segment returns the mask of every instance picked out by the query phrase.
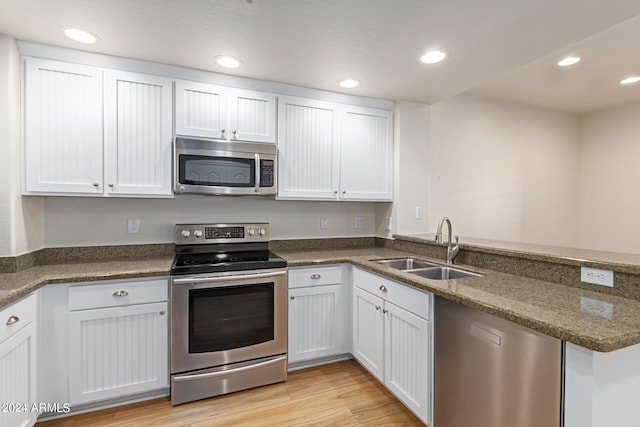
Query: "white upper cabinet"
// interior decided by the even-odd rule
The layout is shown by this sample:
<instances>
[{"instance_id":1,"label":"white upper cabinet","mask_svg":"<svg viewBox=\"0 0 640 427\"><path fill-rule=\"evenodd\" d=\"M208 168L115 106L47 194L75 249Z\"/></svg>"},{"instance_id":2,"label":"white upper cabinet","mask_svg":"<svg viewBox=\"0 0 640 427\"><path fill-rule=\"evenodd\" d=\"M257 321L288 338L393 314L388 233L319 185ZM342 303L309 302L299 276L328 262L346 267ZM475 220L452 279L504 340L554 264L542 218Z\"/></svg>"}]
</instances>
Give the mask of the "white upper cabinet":
<instances>
[{"instance_id":1,"label":"white upper cabinet","mask_svg":"<svg viewBox=\"0 0 640 427\"><path fill-rule=\"evenodd\" d=\"M339 188L339 130L338 123L339 113L337 104L301 98L280 97L278 110L278 198L332 200L337 200Z\"/></svg>"},{"instance_id":2,"label":"white upper cabinet","mask_svg":"<svg viewBox=\"0 0 640 427\"><path fill-rule=\"evenodd\" d=\"M180 135L220 139L272 143L276 143L276 109L277 104L276 95L268 93L234 88L190 81L176 81L176 133Z\"/></svg>"},{"instance_id":3,"label":"white upper cabinet","mask_svg":"<svg viewBox=\"0 0 640 427\"><path fill-rule=\"evenodd\" d=\"M344 200L373 200L392 201L393 129L393 115L391 111L344 105L341 112L340 123L340 183L341 191L340 198Z\"/></svg>"},{"instance_id":4,"label":"white upper cabinet","mask_svg":"<svg viewBox=\"0 0 640 427\"><path fill-rule=\"evenodd\" d=\"M172 80L151 75L123 72L70 63L25 57L25 183L24 194L101 196L171 197L172 97Z\"/></svg>"},{"instance_id":5,"label":"white upper cabinet","mask_svg":"<svg viewBox=\"0 0 640 427\"><path fill-rule=\"evenodd\" d=\"M385 201L392 201L392 189L393 115L392 111L346 105L300 98L280 97L279 102L279 119L278 140L279 156L278 199Z\"/></svg>"},{"instance_id":6,"label":"white upper cabinet","mask_svg":"<svg viewBox=\"0 0 640 427\"><path fill-rule=\"evenodd\" d=\"M166 78L149 75L107 70L104 76L104 100L105 182L105 195L113 195L172 196L171 186L172 132L171 126L172 112L172 80Z\"/></svg>"},{"instance_id":7,"label":"white upper cabinet","mask_svg":"<svg viewBox=\"0 0 640 427\"><path fill-rule=\"evenodd\" d=\"M102 106L102 72L100 68L28 57L25 61L24 109L25 149L25 194L57 193L97 195L102 193L103 169Z\"/></svg>"}]
</instances>

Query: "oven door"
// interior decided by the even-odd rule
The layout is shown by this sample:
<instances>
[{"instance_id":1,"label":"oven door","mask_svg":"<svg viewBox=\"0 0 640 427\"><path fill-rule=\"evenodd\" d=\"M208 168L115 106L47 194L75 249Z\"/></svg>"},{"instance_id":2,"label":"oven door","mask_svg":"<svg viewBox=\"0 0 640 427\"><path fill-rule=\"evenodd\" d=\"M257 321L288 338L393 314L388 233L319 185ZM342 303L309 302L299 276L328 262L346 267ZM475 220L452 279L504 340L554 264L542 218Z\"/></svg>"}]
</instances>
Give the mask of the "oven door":
<instances>
[{"instance_id":1,"label":"oven door","mask_svg":"<svg viewBox=\"0 0 640 427\"><path fill-rule=\"evenodd\" d=\"M225 274L218 276L177 276L171 278L171 374L240 362L269 356L287 354L287 282L286 269L272 270L257 270L247 274Z\"/></svg>"}]
</instances>

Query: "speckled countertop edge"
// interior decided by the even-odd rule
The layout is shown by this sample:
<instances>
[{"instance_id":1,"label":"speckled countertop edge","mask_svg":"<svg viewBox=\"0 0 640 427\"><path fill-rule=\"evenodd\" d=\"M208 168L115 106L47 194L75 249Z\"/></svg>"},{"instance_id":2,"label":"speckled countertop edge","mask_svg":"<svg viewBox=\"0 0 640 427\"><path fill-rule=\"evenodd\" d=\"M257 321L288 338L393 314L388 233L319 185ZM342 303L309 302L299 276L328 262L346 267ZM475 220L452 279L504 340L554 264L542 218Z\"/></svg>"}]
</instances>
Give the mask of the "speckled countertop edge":
<instances>
[{"instance_id":1,"label":"speckled countertop edge","mask_svg":"<svg viewBox=\"0 0 640 427\"><path fill-rule=\"evenodd\" d=\"M500 317L549 335L595 351L609 352L640 343L640 301L560 285L549 282L460 265L456 267L484 274L484 277L447 280L443 281L426 279L375 263L379 259L396 258L416 255L391 249L373 248L369 249L321 250L311 251L279 251L278 254L286 259L291 267L327 264L349 263L408 285ZM443 261L421 256L419 258L442 264Z\"/></svg>"},{"instance_id":2,"label":"speckled countertop edge","mask_svg":"<svg viewBox=\"0 0 640 427\"><path fill-rule=\"evenodd\" d=\"M0 308L11 303L48 284L71 283L134 278L168 276L174 256L161 256L153 257L126 259L119 259L97 262L82 262L36 266L19 272L0 274Z\"/></svg>"},{"instance_id":3,"label":"speckled countertop edge","mask_svg":"<svg viewBox=\"0 0 640 427\"><path fill-rule=\"evenodd\" d=\"M457 266L484 274L483 277L441 281L426 279L375 263L378 259L416 256L411 253L386 248L338 249L334 248L318 250L277 250L277 254L287 259L289 267L329 264L348 263L408 285L489 313L549 335L595 351L608 352L640 343L640 301L575 288L538 280L491 271L474 267ZM82 262L36 266L17 273L0 274L0 308L47 284L87 282L103 280L168 276L173 257L169 256L111 260L102 262ZM602 313L586 314L582 308L585 301L592 311L602 309ZM420 258L442 263L442 261L420 256Z\"/></svg>"}]
</instances>

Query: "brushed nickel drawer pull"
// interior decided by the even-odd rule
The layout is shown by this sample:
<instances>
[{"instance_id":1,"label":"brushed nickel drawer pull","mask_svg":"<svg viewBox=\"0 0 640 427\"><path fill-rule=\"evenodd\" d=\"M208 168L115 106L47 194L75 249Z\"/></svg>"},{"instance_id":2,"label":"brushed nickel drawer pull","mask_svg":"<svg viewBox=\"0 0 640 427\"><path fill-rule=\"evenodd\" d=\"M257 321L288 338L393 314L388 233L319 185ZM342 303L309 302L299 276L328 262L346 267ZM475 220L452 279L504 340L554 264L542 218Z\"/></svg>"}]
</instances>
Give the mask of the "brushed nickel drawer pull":
<instances>
[{"instance_id":1,"label":"brushed nickel drawer pull","mask_svg":"<svg viewBox=\"0 0 640 427\"><path fill-rule=\"evenodd\" d=\"M13 316L10 316L6 323L6 325L12 325L20 321L19 317L15 316L11 315Z\"/></svg>"},{"instance_id":2,"label":"brushed nickel drawer pull","mask_svg":"<svg viewBox=\"0 0 640 427\"><path fill-rule=\"evenodd\" d=\"M165 315L166 312L164 311L166 310L162 310L158 313L162 316Z\"/></svg>"},{"instance_id":3,"label":"brushed nickel drawer pull","mask_svg":"<svg viewBox=\"0 0 640 427\"><path fill-rule=\"evenodd\" d=\"M292 300L295 300L295 296L291 295L293 296L290 296L291 301Z\"/></svg>"},{"instance_id":4,"label":"brushed nickel drawer pull","mask_svg":"<svg viewBox=\"0 0 640 427\"><path fill-rule=\"evenodd\" d=\"M383 292L387 292L389 290L385 287L387 286L381 285L379 288L379 290Z\"/></svg>"},{"instance_id":5,"label":"brushed nickel drawer pull","mask_svg":"<svg viewBox=\"0 0 640 427\"><path fill-rule=\"evenodd\" d=\"M317 274L312 274L311 277L311 279L316 280L321 278L321 275L316 273Z\"/></svg>"},{"instance_id":6,"label":"brushed nickel drawer pull","mask_svg":"<svg viewBox=\"0 0 640 427\"><path fill-rule=\"evenodd\" d=\"M377 306L375 307L377 311L380 311L381 310L381 306Z\"/></svg>"},{"instance_id":7,"label":"brushed nickel drawer pull","mask_svg":"<svg viewBox=\"0 0 640 427\"><path fill-rule=\"evenodd\" d=\"M120 290L113 293L114 298L115 297L123 297L128 295L128 292L124 290Z\"/></svg>"},{"instance_id":8,"label":"brushed nickel drawer pull","mask_svg":"<svg viewBox=\"0 0 640 427\"><path fill-rule=\"evenodd\" d=\"M388 310L386 309L384 309L382 310L383 314L387 314L388 312Z\"/></svg>"}]
</instances>

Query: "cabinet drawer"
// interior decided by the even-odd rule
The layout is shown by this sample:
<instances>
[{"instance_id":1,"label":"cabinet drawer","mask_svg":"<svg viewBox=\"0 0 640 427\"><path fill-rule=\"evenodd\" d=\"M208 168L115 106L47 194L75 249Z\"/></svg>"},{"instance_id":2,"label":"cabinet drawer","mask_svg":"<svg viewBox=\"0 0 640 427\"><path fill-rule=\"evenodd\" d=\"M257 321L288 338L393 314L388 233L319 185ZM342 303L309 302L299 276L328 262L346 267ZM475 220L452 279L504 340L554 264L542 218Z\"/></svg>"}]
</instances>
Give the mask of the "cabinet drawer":
<instances>
[{"instance_id":1,"label":"cabinet drawer","mask_svg":"<svg viewBox=\"0 0 640 427\"><path fill-rule=\"evenodd\" d=\"M69 311L139 304L166 301L168 300L168 281L165 279L150 280L125 282L113 282L98 284L86 284L70 287L68 293L69 299Z\"/></svg>"},{"instance_id":2,"label":"cabinet drawer","mask_svg":"<svg viewBox=\"0 0 640 427\"><path fill-rule=\"evenodd\" d=\"M408 311L428 320L430 320L431 294L412 288L408 286L362 270L354 267L353 278L353 284Z\"/></svg>"},{"instance_id":3,"label":"cabinet drawer","mask_svg":"<svg viewBox=\"0 0 640 427\"><path fill-rule=\"evenodd\" d=\"M289 288L293 288L313 286L323 285L340 284L342 281L342 267L339 265L334 265L330 266L324 266L289 269L288 286Z\"/></svg>"},{"instance_id":4,"label":"cabinet drawer","mask_svg":"<svg viewBox=\"0 0 640 427\"><path fill-rule=\"evenodd\" d=\"M20 330L25 326L35 320L37 309L37 299L35 294L31 294L25 298L7 307L0 310L0 342L4 341L4 340Z\"/></svg>"}]
</instances>

